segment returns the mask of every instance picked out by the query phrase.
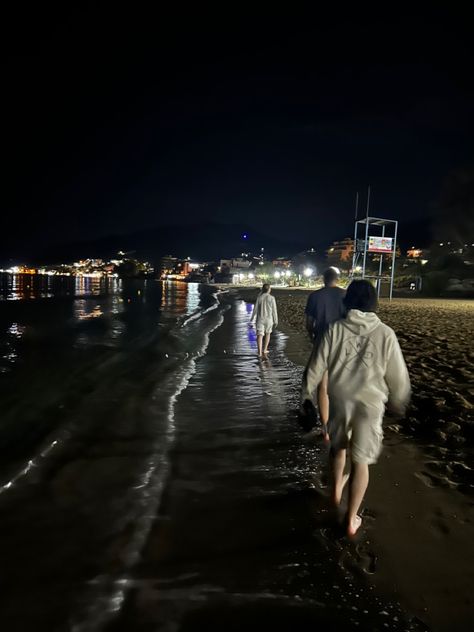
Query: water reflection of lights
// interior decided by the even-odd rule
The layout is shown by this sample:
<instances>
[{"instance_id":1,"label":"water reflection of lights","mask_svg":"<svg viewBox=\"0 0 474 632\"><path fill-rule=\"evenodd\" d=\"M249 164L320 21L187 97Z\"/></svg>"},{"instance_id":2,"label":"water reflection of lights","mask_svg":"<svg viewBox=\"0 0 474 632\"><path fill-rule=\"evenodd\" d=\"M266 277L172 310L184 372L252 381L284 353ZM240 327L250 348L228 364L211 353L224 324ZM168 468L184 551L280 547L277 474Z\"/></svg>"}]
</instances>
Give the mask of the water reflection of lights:
<instances>
[{"instance_id":1,"label":"water reflection of lights","mask_svg":"<svg viewBox=\"0 0 474 632\"><path fill-rule=\"evenodd\" d=\"M161 302L161 306L164 314L173 315L183 313L187 306L187 302L188 284L183 282L167 281L163 281L161 284L162 293Z\"/></svg>"},{"instance_id":2,"label":"water reflection of lights","mask_svg":"<svg viewBox=\"0 0 474 632\"><path fill-rule=\"evenodd\" d=\"M111 306L110 311L112 315L118 314L119 313L123 311L123 299L117 295L113 294L111 298Z\"/></svg>"},{"instance_id":3,"label":"water reflection of lights","mask_svg":"<svg viewBox=\"0 0 474 632\"><path fill-rule=\"evenodd\" d=\"M11 324L11 325L7 331L7 333L13 336L18 339L22 337L26 328L25 326L20 325L16 322Z\"/></svg>"},{"instance_id":4,"label":"water reflection of lights","mask_svg":"<svg viewBox=\"0 0 474 632\"><path fill-rule=\"evenodd\" d=\"M104 313L101 309L99 305L97 305L91 310L93 311L83 313L78 315L78 318L82 320L87 319L91 319L99 317L103 315Z\"/></svg>"},{"instance_id":5,"label":"water reflection of lights","mask_svg":"<svg viewBox=\"0 0 474 632\"><path fill-rule=\"evenodd\" d=\"M21 274L10 274L0 273L0 299L13 300L48 298L57 295L65 296L81 294L92 295L115 293L121 286L121 280L116 278L98 277L67 277L62 275L56 276Z\"/></svg>"},{"instance_id":6,"label":"water reflection of lights","mask_svg":"<svg viewBox=\"0 0 474 632\"><path fill-rule=\"evenodd\" d=\"M87 312L86 307L88 302L84 299L79 299L74 302L74 317L79 320L81 320Z\"/></svg>"},{"instance_id":7,"label":"water reflection of lights","mask_svg":"<svg viewBox=\"0 0 474 632\"><path fill-rule=\"evenodd\" d=\"M15 341L19 340L23 335L26 328L15 322L10 325L10 327L6 330L7 338L3 345L3 347L0 358L1 358L3 366L0 367L0 373L4 373L10 370L8 366L15 363L18 359L18 354L15 345Z\"/></svg>"},{"instance_id":8,"label":"water reflection of lights","mask_svg":"<svg viewBox=\"0 0 474 632\"><path fill-rule=\"evenodd\" d=\"M186 303L187 311L187 316L193 313L199 308L200 299L199 284L195 283L187 283L187 299Z\"/></svg>"}]
</instances>

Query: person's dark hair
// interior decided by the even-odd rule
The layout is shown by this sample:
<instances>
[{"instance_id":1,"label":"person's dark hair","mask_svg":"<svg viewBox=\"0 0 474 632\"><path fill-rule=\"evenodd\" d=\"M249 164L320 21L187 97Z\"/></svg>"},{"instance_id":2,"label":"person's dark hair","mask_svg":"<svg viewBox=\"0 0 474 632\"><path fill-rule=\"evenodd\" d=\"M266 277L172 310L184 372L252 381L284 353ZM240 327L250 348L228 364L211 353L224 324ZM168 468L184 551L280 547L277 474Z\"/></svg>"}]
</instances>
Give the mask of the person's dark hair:
<instances>
[{"instance_id":1,"label":"person's dark hair","mask_svg":"<svg viewBox=\"0 0 474 632\"><path fill-rule=\"evenodd\" d=\"M376 312L378 305L377 293L373 285L368 280L354 280L348 287L344 300L344 304L347 310L353 309L357 309L364 312Z\"/></svg>"},{"instance_id":2,"label":"person's dark hair","mask_svg":"<svg viewBox=\"0 0 474 632\"><path fill-rule=\"evenodd\" d=\"M323 274L324 284L328 285L337 281L339 277L339 272L333 267L329 267L331 268L326 269Z\"/></svg>"},{"instance_id":3,"label":"person's dark hair","mask_svg":"<svg viewBox=\"0 0 474 632\"><path fill-rule=\"evenodd\" d=\"M268 293L270 289L270 284L266 283L262 285L262 293Z\"/></svg>"}]
</instances>

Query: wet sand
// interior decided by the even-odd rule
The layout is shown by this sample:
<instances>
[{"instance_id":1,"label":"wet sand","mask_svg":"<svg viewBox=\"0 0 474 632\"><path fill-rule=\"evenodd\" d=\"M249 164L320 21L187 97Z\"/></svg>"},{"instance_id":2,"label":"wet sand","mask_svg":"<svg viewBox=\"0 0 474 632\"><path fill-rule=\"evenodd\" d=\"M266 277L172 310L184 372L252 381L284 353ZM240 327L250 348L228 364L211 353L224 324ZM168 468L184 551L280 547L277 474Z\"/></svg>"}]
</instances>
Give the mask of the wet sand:
<instances>
[{"instance_id":1,"label":"wet sand","mask_svg":"<svg viewBox=\"0 0 474 632\"><path fill-rule=\"evenodd\" d=\"M121 614L111 627L114 632L155 630L206 631L233 630L286 632L290 630L424 630L423 625L397 604L392 590L383 595L374 587L370 572L374 562L369 553L361 555L358 542L348 542L328 501L323 473L328 452L318 434L303 436L297 417L302 368L285 357L287 338L281 331L274 335L268 360L257 361L255 331L248 328L249 305L231 298L222 326L212 334L206 355L196 364L196 371L176 404L176 437L171 457L172 467L160 510L130 583L131 588Z\"/></svg>"},{"instance_id":2,"label":"wet sand","mask_svg":"<svg viewBox=\"0 0 474 632\"><path fill-rule=\"evenodd\" d=\"M471 588L474 580L473 415L474 376L472 370L472 333L474 329L474 302L462 301L402 299L381 303L379 312L382 319L394 329L399 337L412 378L413 400L405 420L400 422L386 419L385 449L379 463L371 469L371 481L364 505L364 536L359 548L361 560L372 561L371 575L377 588L388 594L395 594L402 604L433 630L469 629L474 610ZM283 330L288 334L287 356L298 364L304 364L310 348L304 332L304 308L308 291L275 290ZM245 290L241 295L252 301L255 294Z\"/></svg>"}]
</instances>

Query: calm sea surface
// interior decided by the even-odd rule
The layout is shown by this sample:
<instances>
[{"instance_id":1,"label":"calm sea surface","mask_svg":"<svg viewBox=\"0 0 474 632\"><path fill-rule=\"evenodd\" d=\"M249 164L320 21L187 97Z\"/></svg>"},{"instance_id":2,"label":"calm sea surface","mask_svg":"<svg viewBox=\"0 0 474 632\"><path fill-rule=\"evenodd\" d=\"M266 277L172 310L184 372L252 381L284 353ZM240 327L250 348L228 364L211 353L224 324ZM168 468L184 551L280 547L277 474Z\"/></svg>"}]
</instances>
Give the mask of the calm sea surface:
<instances>
[{"instance_id":1,"label":"calm sea surface","mask_svg":"<svg viewBox=\"0 0 474 632\"><path fill-rule=\"evenodd\" d=\"M207 329L213 326L218 304L212 288L195 284L161 282L153 280L123 280L0 274L0 394L2 398L2 411L0 423L0 471L8 470L11 463L19 458L35 456L35 449L52 430L70 421L70 414L85 397L94 396L107 382L109 396L118 381L128 375L128 389L142 388L147 384L152 388L166 375L182 371L184 366L201 348Z\"/></svg>"}]
</instances>

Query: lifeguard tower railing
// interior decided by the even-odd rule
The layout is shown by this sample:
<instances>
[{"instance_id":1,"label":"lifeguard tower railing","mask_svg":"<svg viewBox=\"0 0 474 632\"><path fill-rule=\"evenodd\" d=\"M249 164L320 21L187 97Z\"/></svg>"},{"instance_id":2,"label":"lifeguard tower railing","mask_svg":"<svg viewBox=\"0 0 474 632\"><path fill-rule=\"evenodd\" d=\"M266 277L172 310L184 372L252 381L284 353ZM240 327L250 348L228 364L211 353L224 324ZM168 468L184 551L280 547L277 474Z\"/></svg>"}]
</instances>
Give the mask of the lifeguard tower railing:
<instances>
[{"instance_id":1,"label":"lifeguard tower railing","mask_svg":"<svg viewBox=\"0 0 474 632\"><path fill-rule=\"evenodd\" d=\"M395 268L395 262L397 243L398 221L374 217L366 217L355 222L354 239L354 248L351 278L375 279L377 294L380 298L383 283L389 287L389 298L392 299ZM373 270L367 270L367 264L371 255L379 255L378 274L374 274ZM391 262L388 274L383 272L384 256Z\"/></svg>"}]
</instances>

